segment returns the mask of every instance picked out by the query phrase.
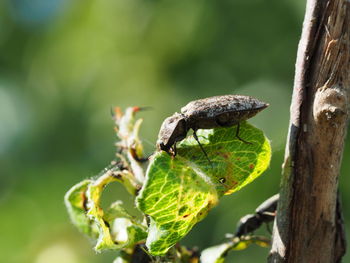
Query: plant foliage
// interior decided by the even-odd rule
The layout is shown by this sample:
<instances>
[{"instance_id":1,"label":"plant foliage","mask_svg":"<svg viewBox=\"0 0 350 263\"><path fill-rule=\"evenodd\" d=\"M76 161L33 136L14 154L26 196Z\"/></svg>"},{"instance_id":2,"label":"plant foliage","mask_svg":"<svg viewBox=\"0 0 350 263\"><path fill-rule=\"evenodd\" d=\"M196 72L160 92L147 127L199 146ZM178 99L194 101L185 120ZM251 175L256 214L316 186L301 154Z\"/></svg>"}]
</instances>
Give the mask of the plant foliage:
<instances>
[{"instance_id":1,"label":"plant foliage","mask_svg":"<svg viewBox=\"0 0 350 263\"><path fill-rule=\"evenodd\" d=\"M107 249L117 250L119 254L118 259L125 262L136 253L145 253L139 249L144 243L147 247L150 260L155 258L160 262L189 262L194 259L199 260L199 252L178 245L174 247L192 228L195 224L204 219L211 209L218 204L221 197L237 191L251 182L263 173L269 165L271 154L270 143L261 130L245 122L240 124L240 136L250 143L243 142L235 136L236 127L211 129L198 131L198 136L201 143L210 160L210 163L193 137L189 136L178 145L178 153L175 157L163 152L156 152L150 159L146 173L141 160L143 149L138 133L142 120L135 120L135 113L139 111L139 107L129 107L124 115L119 108L115 109L116 132L118 137L116 159L95 178L84 180L71 188L65 196L65 202L71 219L74 225L96 242L95 250L99 251ZM100 202L103 190L111 182L117 182L123 185L131 195L135 197L136 205L144 216L143 220L138 220L127 212L120 200L116 200L107 210L102 209ZM203 251L201 260L204 263L203 255L210 255L218 258L216 262L223 262L226 251L241 247L245 248L251 243L261 244L254 238L226 242L221 245Z\"/></svg>"}]
</instances>

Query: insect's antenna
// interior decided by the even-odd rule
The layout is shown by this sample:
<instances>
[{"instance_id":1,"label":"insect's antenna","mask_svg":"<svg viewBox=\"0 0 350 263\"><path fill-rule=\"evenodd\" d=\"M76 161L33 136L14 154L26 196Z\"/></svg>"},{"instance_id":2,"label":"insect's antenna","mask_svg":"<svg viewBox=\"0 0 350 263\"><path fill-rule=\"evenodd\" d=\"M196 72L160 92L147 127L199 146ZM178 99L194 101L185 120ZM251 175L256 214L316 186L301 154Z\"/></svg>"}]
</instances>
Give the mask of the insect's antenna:
<instances>
[{"instance_id":1,"label":"insect's antenna","mask_svg":"<svg viewBox=\"0 0 350 263\"><path fill-rule=\"evenodd\" d=\"M193 131L193 135L195 139L199 145L204 154L211 166L213 169L213 165L208 156L203 147L199 141L198 137L195 130Z\"/></svg>"}]
</instances>

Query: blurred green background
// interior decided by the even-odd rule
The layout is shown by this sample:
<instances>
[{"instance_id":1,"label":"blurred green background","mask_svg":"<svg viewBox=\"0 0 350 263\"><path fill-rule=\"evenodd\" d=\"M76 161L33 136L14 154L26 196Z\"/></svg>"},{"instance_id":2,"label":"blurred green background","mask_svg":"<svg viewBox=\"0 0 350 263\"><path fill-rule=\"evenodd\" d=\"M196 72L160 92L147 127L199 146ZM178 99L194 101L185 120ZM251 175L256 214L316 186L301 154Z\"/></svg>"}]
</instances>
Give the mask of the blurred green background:
<instances>
[{"instance_id":1,"label":"blurred green background","mask_svg":"<svg viewBox=\"0 0 350 263\"><path fill-rule=\"evenodd\" d=\"M74 184L85 178L95 175L113 159L115 138L110 113L111 106L152 106L152 110L140 114L144 119L142 135L148 153L152 153L159 128L163 119L191 100L214 95L231 94L251 95L270 103L270 107L250 121L265 131L271 141L274 153L271 166L261 178L239 192L223 198L219 206L212 210L209 216L192 230L183 243L202 248L222 242L225 233L233 232L240 217L253 211L259 203L278 191L288 123L296 53L304 12L305 1L255 0L250 1L240 0L206 1L191 0L181 1L159 0L6 0L0 2L0 234L0 262L69 263L83 263L112 262L116 253L109 252L96 255L90 242L70 224L63 202L64 193ZM247 251L231 252L229 262L264 262L269 250L251 246ZM346 192L346 177L350 172L350 149L348 140L343 162L341 183L345 220L350 220L350 191ZM106 200L122 199L132 207L132 201L118 185L107 188ZM349 255L343 262L350 262Z\"/></svg>"}]
</instances>

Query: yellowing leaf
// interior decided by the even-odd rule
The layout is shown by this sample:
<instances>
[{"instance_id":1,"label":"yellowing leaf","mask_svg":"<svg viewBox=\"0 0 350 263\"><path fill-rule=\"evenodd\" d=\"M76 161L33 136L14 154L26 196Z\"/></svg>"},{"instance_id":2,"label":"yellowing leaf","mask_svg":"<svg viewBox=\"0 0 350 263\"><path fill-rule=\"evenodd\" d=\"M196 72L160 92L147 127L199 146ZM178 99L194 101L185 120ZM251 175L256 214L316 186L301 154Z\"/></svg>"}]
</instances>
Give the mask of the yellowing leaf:
<instances>
[{"instance_id":1,"label":"yellowing leaf","mask_svg":"<svg viewBox=\"0 0 350 263\"><path fill-rule=\"evenodd\" d=\"M97 238L98 234L98 230L94 221L89 218L86 214L87 210L86 205L87 198L86 193L88 186L91 184L92 180L85 180L75 185L66 193L65 198L65 203L68 213L73 224L82 232L93 238Z\"/></svg>"},{"instance_id":2,"label":"yellowing leaf","mask_svg":"<svg viewBox=\"0 0 350 263\"><path fill-rule=\"evenodd\" d=\"M127 170L118 172L109 170L95 181L88 185L88 189L86 194L87 198L88 215L97 225L99 232L98 239L95 248L96 251L107 249L119 249L130 246L146 238L146 231L145 227L134 220L134 218L127 213L122 206L121 200L112 204L110 208L105 212L100 206L100 201L103 190L107 184L116 181L123 181L124 177L128 178L128 174Z\"/></svg>"}]
</instances>

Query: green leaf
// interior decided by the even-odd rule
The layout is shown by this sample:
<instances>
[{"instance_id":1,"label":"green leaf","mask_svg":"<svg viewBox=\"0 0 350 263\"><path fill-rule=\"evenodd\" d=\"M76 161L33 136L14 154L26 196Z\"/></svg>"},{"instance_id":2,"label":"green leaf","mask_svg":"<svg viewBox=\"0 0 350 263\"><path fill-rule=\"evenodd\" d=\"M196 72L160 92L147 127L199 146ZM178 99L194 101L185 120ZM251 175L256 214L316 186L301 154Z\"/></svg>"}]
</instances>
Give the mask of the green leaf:
<instances>
[{"instance_id":1,"label":"green leaf","mask_svg":"<svg viewBox=\"0 0 350 263\"><path fill-rule=\"evenodd\" d=\"M240 238L237 237L229 241L216 246L210 247L202 251L200 259L200 263L223 263L227 255L230 250L243 250L252 244L258 245L262 247L270 247L270 240L262 236L248 236Z\"/></svg>"},{"instance_id":2,"label":"green leaf","mask_svg":"<svg viewBox=\"0 0 350 263\"><path fill-rule=\"evenodd\" d=\"M94 220L99 230L99 235L95 249L97 251L108 249L121 249L132 245L146 238L146 230L144 226L136 222L136 220L130 215L127 212L122 206L121 200L112 204L110 208L105 213L100 206L101 195L106 185L112 182L123 180L123 178L129 173L126 171L120 171L119 173L108 171L95 181L89 184L87 192L87 206L89 209L87 215L93 220Z\"/></svg>"},{"instance_id":3,"label":"green leaf","mask_svg":"<svg viewBox=\"0 0 350 263\"><path fill-rule=\"evenodd\" d=\"M149 232L146 244L152 254L156 255L166 253L169 248L185 235L186 235L193 226L195 224L208 213L208 211L218 202L218 195L214 185L209 181L201 177L192 169L181 163L182 159L173 159L167 154L162 152L156 154L152 163L147 172L150 176L146 182L146 184L137 200L139 209L151 217Z\"/></svg>"},{"instance_id":4,"label":"green leaf","mask_svg":"<svg viewBox=\"0 0 350 263\"><path fill-rule=\"evenodd\" d=\"M226 128L219 128L208 130L198 130L197 135L212 163L209 163L196 141L190 136L181 142L178 148L178 154L175 158L164 152L157 152L151 161L146 174L146 181L137 199L137 204L140 210L150 216L150 226L146 244L151 254L156 255L162 255L189 232L194 225L205 217L211 208L215 206L222 195L235 192L254 180L269 166L271 151L269 142L262 131L246 123L241 123L239 136L250 143L243 142L236 137L236 127Z\"/></svg>"},{"instance_id":5,"label":"green leaf","mask_svg":"<svg viewBox=\"0 0 350 263\"><path fill-rule=\"evenodd\" d=\"M141 224L123 208L121 201L115 201L106 212L103 219L108 222L110 227L110 231L114 241L118 243L120 248L122 248L134 245L134 244L146 239L147 235L147 227Z\"/></svg>"},{"instance_id":6,"label":"green leaf","mask_svg":"<svg viewBox=\"0 0 350 263\"><path fill-rule=\"evenodd\" d=\"M73 186L66 194L64 199L66 207L71 220L74 225L82 232L93 238L97 238L98 234L98 230L95 223L86 215L86 203L87 199L86 196L86 192L88 187L92 182L92 180L85 180Z\"/></svg>"},{"instance_id":7,"label":"green leaf","mask_svg":"<svg viewBox=\"0 0 350 263\"><path fill-rule=\"evenodd\" d=\"M221 194L230 194L239 190L254 180L266 170L269 165L271 157L271 149L269 141L264 135L262 131L247 122L241 122L240 127L239 136L248 143L243 142L235 136L237 127L209 129L205 130L198 130L197 134L202 145L205 151L208 155L212 165L208 162L195 139L191 136L180 143L178 151L178 155L186 159L188 165L200 167L201 170L206 173L217 186L217 191Z\"/></svg>"}]
</instances>

